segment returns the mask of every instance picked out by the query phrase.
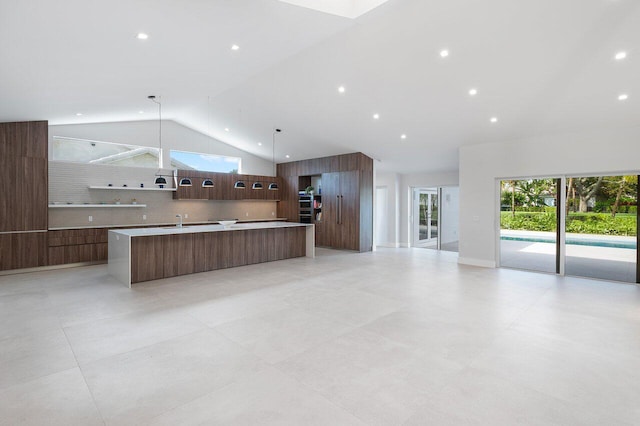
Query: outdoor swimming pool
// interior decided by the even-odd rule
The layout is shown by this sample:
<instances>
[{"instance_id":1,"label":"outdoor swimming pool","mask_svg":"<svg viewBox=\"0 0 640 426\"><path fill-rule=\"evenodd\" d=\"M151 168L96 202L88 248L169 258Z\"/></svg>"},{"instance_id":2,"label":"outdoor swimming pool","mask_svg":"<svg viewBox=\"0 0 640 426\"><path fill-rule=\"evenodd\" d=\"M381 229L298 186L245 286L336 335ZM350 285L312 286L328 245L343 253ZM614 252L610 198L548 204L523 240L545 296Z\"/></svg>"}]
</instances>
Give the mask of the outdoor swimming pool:
<instances>
[{"instance_id":1,"label":"outdoor swimming pool","mask_svg":"<svg viewBox=\"0 0 640 426\"><path fill-rule=\"evenodd\" d=\"M566 236L566 245L576 245L602 247L630 249L637 249L637 243L634 239L630 238L627 240L611 240L600 238L597 236L588 236L572 237ZM556 238L544 236L513 236L501 235L500 239L503 240L516 241L531 242L554 243Z\"/></svg>"}]
</instances>

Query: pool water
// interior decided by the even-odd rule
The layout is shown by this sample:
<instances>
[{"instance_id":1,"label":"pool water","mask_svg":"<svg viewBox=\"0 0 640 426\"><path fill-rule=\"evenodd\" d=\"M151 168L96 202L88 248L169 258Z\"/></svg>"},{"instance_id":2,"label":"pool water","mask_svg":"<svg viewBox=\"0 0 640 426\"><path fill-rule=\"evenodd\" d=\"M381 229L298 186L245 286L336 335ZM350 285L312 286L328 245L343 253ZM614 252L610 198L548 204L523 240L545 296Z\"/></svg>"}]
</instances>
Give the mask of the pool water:
<instances>
[{"instance_id":1,"label":"pool water","mask_svg":"<svg viewBox=\"0 0 640 426\"><path fill-rule=\"evenodd\" d=\"M629 249L637 249L637 241L612 241L593 239L584 239L566 238L566 244L571 245L593 246L600 247L620 248ZM501 236L501 240L530 242L555 243L555 239L539 237L527 237L505 236Z\"/></svg>"}]
</instances>

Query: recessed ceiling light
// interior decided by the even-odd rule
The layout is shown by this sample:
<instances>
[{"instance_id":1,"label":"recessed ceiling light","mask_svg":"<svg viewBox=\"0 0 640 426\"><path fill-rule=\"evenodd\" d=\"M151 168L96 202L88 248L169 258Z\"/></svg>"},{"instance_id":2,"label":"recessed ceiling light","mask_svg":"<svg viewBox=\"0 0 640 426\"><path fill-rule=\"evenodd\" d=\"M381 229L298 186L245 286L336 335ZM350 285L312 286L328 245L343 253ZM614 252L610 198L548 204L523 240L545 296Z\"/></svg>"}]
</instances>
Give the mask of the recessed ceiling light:
<instances>
[{"instance_id":1,"label":"recessed ceiling light","mask_svg":"<svg viewBox=\"0 0 640 426\"><path fill-rule=\"evenodd\" d=\"M235 44L234 43L231 47L231 50L236 51L240 49L239 45Z\"/></svg>"},{"instance_id":2,"label":"recessed ceiling light","mask_svg":"<svg viewBox=\"0 0 640 426\"><path fill-rule=\"evenodd\" d=\"M491 123L496 123L498 120L498 118L496 117L492 117L490 120Z\"/></svg>"},{"instance_id":3,"label":"recessed ceiling light","mask_svg":"<svg viewBox=\"0 0 640 426\"><path fill-rule=\"evenodd\" d=\"M231 130L228 128L223 129L227 132L228 132Z\"/></svg>"},{"instance_id":4,"label":"recessed ceiling light","mask_svg":"<svg viewBox=\"0 0 640 426\"><path fill-rule=\"evenodd\" d=\"M76 116L81 116L84 114L80 113L76 113Z\"/></svg>"},{"instance_id":5,"label":"recessed ceiling light","mask_svg":"<svg viewBox=\"0 0 640 426\"><path fill-rule=\"evenodd\" d=\"M141 40L145 40L149 38L148 34L144 33L138 33L137 36L137 38Z\"/></svg>"},{"instance_id":6,"label":"recessed ceiling light","mask_svg":"<svg viewBox=\"0 0 640 426\"><path fill-rule=\"evenodd\" d=\"M618 60L622 60L626 58L627 57L627 53L625 51L621 51L617 53L616 52L615 59Z\"/></svg>"},{"instance_id":7,"label":"recessed ceiling light","mask_svg":"<svg viewBox=\"0 0 640 426\"><path fill-rule=\"evenodd\" d=\"M440 51L440 56L444 58L449 56L449 51L447 49L443 49L445 50Z\"/></svg>"},{"instance_id":8,"label":"recessed ceiling light","mask_svg":"<svg viewBox=\"0 0 640 426\"><path fill-rule=\"evenodd\" d=\"M144 114L144 111L141 110L137 112L140 114Z\"/></svg>"},{"instance_id":9,"label":"recessed ceiling light","mask_svg":"<svg viewBox=\"0 0 640 426\"><path fill-rule=\"evenodd\" d=\"M338 88L338 92L341 93L345 93L346 90L344 86L339 86Z\"/></svg>"},{"instance_id":10,"label":"recessed ceiling light","mask_svg":"<svg viewBox=\"0 0 640 426\"><path fill-rule=\"evenodd\" d=\"M618 96L618 100L622 101L627 100L629 96L626 94L621 94Z\"/></svg>"},{"instance_id":11,"label":"recessed ceiling light","mask_svg":"<svg viewBox=\"0 0 640 426\"><path fill-rule=\"evenodd\" d=\"M258 146L262 146L262 143L260 142L258 142Z\"/></svg>"},{"instance_id":12,"label":"recessed ceiling light","mask_svg":"<svg viewBox=\"0 0 640 426\"><path fill-rule=\"evenodd\" d=\"M381 117L380 116L378 113L374 113L376 114L373 114L373 119L377 120Z\"/></svg>"},{"instance_id":13,"label":"recessed ceiling light","mask_svg":"<svg viewBox=\"0 0 640 426\"><path fill-rule=\"evenodd\" d=\"M290 154L289 156L288 154L284 157L289 158L290 158Z\"/></svg>"},{"instance_id":14,"label":"recessed ceiling light","mask_svg":"<svg viewBox=\"0 0 640 426\"><path fill-rule=\"evenodd\" d=\"M402 137L400 138L404 140L407 139L407 135L405 134L403 134L399 137Z\"/></svg>"},{"instance_id":15,"label":"recessed ceiling light","mask_svg":"<svg viewBox=\"0 0 640 426\"><path fill-rule=\"evenodd\" d=\"M477 95L478 92L477 89L473 88L471 89L470 89L468 93L469 93L470 96L474 96Z\"/></svg>"}]
</instances>

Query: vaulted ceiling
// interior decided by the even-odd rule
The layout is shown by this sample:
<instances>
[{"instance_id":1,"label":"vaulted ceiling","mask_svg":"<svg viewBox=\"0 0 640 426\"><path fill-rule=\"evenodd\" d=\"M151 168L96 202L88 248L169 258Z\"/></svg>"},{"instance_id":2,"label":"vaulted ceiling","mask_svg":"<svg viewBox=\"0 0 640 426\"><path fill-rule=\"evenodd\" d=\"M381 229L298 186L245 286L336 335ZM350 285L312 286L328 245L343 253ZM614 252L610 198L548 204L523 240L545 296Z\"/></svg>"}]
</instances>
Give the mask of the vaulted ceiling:
<instances>
[{"instance_id":1,"label":"vaulted ceiling","mask_svg":"<svg viewBox=\"0 0 640 426\"><path fill-rule=\"evenodd\" d=\"M84 0L0 0L0 121L47 119L54 124L157 119L157 110L146 95L162 96L163 119L171 119L264 158L270 159L273 128L284 129L277 137L276 156L278 161L295 160L360 150L378 160L379 169L403 172L456 170L459 146L496 141L515 141L536 135L638 125L640 90L640 4L637 0L540 0L527 2L508 0L390 0L353 20L276 0L115 0L91 3ZM137 33L149 34L146 40L137 39ZM624 59L614 59L621 52L627 53Z\"/></svg>"}]
</instances>

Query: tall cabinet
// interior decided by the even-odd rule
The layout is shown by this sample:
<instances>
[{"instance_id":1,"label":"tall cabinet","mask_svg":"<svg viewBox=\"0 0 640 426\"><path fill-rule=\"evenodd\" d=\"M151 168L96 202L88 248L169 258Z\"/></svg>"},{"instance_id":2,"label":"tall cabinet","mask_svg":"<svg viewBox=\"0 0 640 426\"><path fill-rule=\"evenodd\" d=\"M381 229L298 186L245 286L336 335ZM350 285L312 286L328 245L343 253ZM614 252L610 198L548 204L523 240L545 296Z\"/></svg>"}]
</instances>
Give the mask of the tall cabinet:
<instances>
[{"instance_id":1,"label":"tall cabinet","mask_svg":"<svg viewBox=\"0 0 640 426\"><path fill-rule=\"evenodd\" d=\"M0 270L6 270L42 266L47 264L48 193L48 123L44 121L0 123L0 206Z\"/></svg>"},{"instance_id":2,"label":"tall cabinet","mask_svg":"<svg viewBox=\"0 0 640 426\"><path fill-rule=\"evenodd\" d=\"M307 177L313 176L320 179L321 187L314 189L321 194L321 216L314 215L313 220L316 230L316 245L347 250L368 251L372 250L373 218L373 160L362 153L350 154L279 164L277 176L281 176L284 187L281 196L281 201L278 207L278 217L286 217L291 221L299 221L299 200L300 182L307 182Z\"/></svg>"}]
</instances>

